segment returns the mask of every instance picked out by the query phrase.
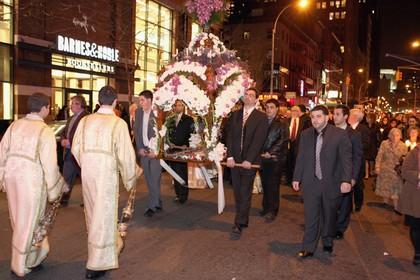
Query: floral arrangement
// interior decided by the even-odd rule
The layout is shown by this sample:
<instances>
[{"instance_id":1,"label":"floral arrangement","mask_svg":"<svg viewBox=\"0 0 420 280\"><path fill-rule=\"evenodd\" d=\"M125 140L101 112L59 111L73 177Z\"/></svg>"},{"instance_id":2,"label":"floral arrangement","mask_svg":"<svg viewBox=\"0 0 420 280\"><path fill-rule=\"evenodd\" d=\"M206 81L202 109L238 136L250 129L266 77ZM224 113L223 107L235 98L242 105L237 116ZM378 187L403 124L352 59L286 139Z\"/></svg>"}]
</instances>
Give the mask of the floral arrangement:
<instances>
[{"instance_id":1,"label":"floral arrangement","mask_svg":"<svg viewBox=\"0 0 420 280\"><path fill-rule=\"evenodd\" d=\"M221 160L221 155L223 148L218 140L222 121L230 112L244 94L247 88L253 85L254 81L250 78L247 68L236 55L234 51L228 50L216 35L204 32L199 34L192 40L187 48L176 56L174 61L161 70L154 95L153 104L154 110L165 112L169 112L177 99L182 100L195 116L195 123L200 118L204 126L199 133L192 135L190 141L191 150L178 157L184 160ZM167 132L166 123L155 129L156 139L150 141L157 147L153 150L163 152L168 146L161 143Z\"/></svg>"},{"instance_id":2,"label":"floral arrangement","mask_svg":"<svg viewBox=\"0 0 420 280\"><path fill-rule=\"evenodd\" d=\"M227 6L223 0L190 0L186 2L187 11L202 25L211 24L211 23L221 21L226 10Z\"/></svg>"}]
</instances>

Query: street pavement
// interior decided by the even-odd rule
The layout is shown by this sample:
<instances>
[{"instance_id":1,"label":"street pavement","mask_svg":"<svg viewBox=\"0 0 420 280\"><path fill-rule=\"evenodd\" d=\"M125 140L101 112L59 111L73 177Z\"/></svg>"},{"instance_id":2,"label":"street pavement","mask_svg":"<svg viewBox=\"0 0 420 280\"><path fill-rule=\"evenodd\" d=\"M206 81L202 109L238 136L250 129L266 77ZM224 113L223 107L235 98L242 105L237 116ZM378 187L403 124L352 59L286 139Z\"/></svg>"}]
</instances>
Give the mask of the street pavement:
<instances>
[{"instance_id":1,"label":"street pavement","mask_svg":"<svg viewBox=\"0 0 420 280\"><path fill-rule=\"evenodd\" d=\"M232 190L228 185L225 189L227 206L223 215L217 215L217 189L190 190L190 199L186 204L180 205L173 202L173 190L170 184L170 178L165 174L162 183L163 206L164 210L151 218L144 217L143 213L147 199L147 192L143 180L139 181L135 215L128 232L126 247L119 260L120 268L107 274L104 279L139 279L143 280L162 279L174 280L181 279L237 280L282 279L420 279L420 269L411 264L413 253L408 234L408 228L404 226L402 217L397 215L391 210L382 207L379 198L372 193L372 180L367 181L365 204L361 212L353 214L350 226L343 240L336 241L332 257L322 252L321 244L312 259L300 260L295 255L300 249L303 230L303 206L298 195L288 187L282 185L279 217L272 223L267 225L258 214L261 203L262 195L253 195L249 228L245 229L240 241L230 241L229 236L234 216L234 210ZM26 279L56 279L63 280L84 279L85 267L87 256L87 237L83 209L79 205L81 198L81 186L77 185L73 193L71 204L66 208L60 210L53 230L49 238L51 250L42 270L30 274ZM11 230L8 215L6 195L1 193L0 201L0 279L13 279L10 274ZM121 189L120 208L124 205L128 194Z\"/></svg>"}]
</instances>

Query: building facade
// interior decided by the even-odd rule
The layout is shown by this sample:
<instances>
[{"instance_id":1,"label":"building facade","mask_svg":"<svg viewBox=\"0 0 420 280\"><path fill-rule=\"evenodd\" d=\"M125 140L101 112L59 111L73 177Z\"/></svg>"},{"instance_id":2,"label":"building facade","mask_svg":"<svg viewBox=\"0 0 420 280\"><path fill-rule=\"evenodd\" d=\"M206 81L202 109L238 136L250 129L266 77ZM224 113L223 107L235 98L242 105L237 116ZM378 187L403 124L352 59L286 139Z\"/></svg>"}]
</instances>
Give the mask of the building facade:
<instances>
[{"instance_id":1,"label":"building facade","mask_svg":"<svg viewBox=\"0 0 420 280\"><path fill-rule=\"evenodd\" d=\"M31 0L6 0L0 6L2 10L0 21L0 56L2 60L0 71L1 78L0 93L0 120L4 122L18 118L27 113L26 103L29 96L34 92L42 92L52 97L52 115L57 114L58 109L68 104L70 98L77 94L83 95L91 109L98 103L98 90L105 85L110 85L116 88L120 102L127 104L142 90L154 88L159 70L170 61L177 48L183 48L194 34L200 31L200 27L184 14L184 1L176 0L123 0L107 1L103 0L91 1L73 0L53 1Z\"/></svg>"}]
</instances>

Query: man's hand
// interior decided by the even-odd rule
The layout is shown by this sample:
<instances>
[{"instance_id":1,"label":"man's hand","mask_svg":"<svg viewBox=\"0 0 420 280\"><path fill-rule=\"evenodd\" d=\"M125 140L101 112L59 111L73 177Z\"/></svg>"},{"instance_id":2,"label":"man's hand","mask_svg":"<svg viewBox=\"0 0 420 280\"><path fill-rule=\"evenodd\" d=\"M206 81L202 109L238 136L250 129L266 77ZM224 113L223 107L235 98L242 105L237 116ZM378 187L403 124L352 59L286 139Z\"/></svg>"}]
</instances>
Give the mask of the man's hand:
<instances>
[{"instance_id":1,"label":"man's hand","mask_svg":"<svg viewBox=\"0 0 420 280\"><path fill-rule=\"evenodd\" d=\"M342 182L340 187L341 191L341 193L348 193L350 192L352 187L350 183L344 182Z\"/></svg>"},{"instance_id":2,"label":"man's hand","mask_svg":"<svg viewBox=\"0 0 420 280\"><path fill-rule=\"evenodd\" d=\"M261 155L263 158L271 158L271 155L267 152Z\"/></svg>"},{"instance_id":3,"label":"man's hand","mask_svg":"<svg viewBox=\"0 0 420 280\"><path fill-rule=\"evenodd\" d=\"M142 148L140 149L139 150L139 155L143 157L145 157L147 154L146 150Z\"/></svg>"},{"instance_id":4,"label":"man's hand","mask_svg":"<svg viewBox=\"0 0 420 280\"><path fill-rule=\"evenodd\" d=\"M228 158L227 161L226 166L230 168L234 168L235 166L235 162L233 158Z\"/></svg>"},{"instance_id":5,"label":"man's hand","mask_svg":"<svg viewBox=\"0 0 420 280\"><path fill-rule=\"evenodd\" d=\"M356 183L356 181L357 180L353 179L351 181L351 186L354 187Z\"/></svg>"},{"instance_id":6,"label":"man's hand","mask_svg":"<svg viewBox=\"0 0 420 280\"><path fill-rule=\"evenodd\" d=\"M245 169L251 169L251 163L248 161L243 161L242 163L242 167Z\"/></svg>"},{"instance_id":7,"label":"man's hand","mask_svg":"<svg viewBox=\"0 0 420 280\"><path fill-rule=\"evenodd\" d=\"M70 141L67 139L62 139L61 142L61 146L65 148L70 147Z\"/></svg>"},{"instance_id":8,"label":"man's hand","mask_svg":"<svg viewBox=\"0 0 420 280\"><path fill-rule=\"evenodd\" d=\"M298 181L294 181L293 180L292 185L293 188L296 192L300 190L300 185L299 187L300 183Z\"/></svg>"},{"instance_id":9,"label":"man's hand","mask_svg":"<svg viewBox=\"0 0 420 280\"><path fill-rule=\"evenodd\" d=\"M156 155L153 151L151 151L147 153L147 156L152 159L157 157L157 153Z\"/></svg>"}]
</instances>

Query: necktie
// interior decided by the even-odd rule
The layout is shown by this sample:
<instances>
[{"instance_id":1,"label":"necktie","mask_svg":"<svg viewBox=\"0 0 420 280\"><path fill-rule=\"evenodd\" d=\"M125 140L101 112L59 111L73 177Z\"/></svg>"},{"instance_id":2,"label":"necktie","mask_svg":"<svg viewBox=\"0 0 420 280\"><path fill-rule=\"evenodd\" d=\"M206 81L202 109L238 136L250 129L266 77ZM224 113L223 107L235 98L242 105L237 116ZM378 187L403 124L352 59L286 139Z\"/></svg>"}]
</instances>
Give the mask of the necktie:
<instances>
[{"instance_id":1,"label":"necktie","mask_svg":"<svg viewBox=\"0 0 420 280\"><path fill-rule=\"evenodd\" d=\"M322 178L321 161L320 157L321 155L321 150L323 142L323 139L322 132L318 134L316 144L315 163L315 175L320 181Z\"/></svg>"},{"instance_id":2,"label":"necktie","mask_svg":"<svg viewBox=\"0 0 420 280\"><path fill-rule=\"evenodd\" d=\"M296 125L297 127L296 122L296 118L294 118L293 121L292 125L292 129L290 138L291 140L295 140L296 138Z\"/></svg>"},{"instance_id":3,"label":"necktie","mask_svg":"<svg viewBox=\"0 0 420 280\"><path fill-rule=\"evenodd\" d=\"M241 149L242 151L244 136L244 128L247 120L249 116L249 112L248 112L244 110L243 119L242 125L241 138Z\"/></svg>"}]
</instances>

